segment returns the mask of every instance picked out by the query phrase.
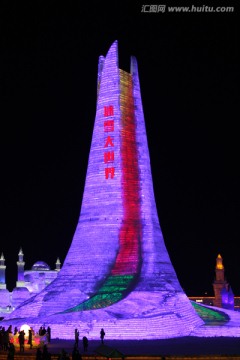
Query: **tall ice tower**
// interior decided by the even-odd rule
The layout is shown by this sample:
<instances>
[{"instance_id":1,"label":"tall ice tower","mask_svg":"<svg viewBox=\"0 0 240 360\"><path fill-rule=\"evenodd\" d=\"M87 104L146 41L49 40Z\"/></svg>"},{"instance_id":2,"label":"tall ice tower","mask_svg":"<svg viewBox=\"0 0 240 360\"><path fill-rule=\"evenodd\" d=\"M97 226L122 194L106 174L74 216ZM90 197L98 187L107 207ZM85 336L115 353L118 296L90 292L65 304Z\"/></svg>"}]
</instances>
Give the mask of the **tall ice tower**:
<instances>
[{"instance_id":1,"label":"tall ice tower","mask_svg":"<svg viewBox=\"0 0 240 360\"><path fill-rule=\"evenodd\" d=\"M149 155L139 83L137 63L135 58L131 57L131 72L128 73L118 68L118 48L116 40L110 48L106 57L100 56L98 71L98 94L96 114L80 217L71 245L62 268L57 278L39 294L27 301L10 315L11 323L25 321L31 325L45 323L51 325L53 334L56 325L56 330L67 338L72 336L75 327L80 326L88 332L90 338L99 338L99 331L101 327L107 328L108 338L127 338L131 339L172 337L189 335L194 328L202 323L180 285L166 249L158 218L153 189ZM58 330L62 323L64 329Z\"/></svg>"}]
</instances>

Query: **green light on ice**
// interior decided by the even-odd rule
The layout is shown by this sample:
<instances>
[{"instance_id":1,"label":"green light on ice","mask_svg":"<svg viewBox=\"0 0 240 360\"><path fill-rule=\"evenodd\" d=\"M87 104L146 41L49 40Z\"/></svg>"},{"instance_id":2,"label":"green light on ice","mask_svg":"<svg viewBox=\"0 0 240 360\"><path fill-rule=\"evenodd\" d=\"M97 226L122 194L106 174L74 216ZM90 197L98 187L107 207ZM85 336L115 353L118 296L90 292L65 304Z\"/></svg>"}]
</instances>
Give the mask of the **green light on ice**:
<instances>
[{"instance_id":1,"label":"green light on ice","mask_svg":"<svg viewBox=\"0 0 240 360\"><path fill-rule=\"evenodd\" d=\"M105 282L102 287L98 291L98 293L94 295L89 299L78 305L70 309L64 311L64 313L69 312L73 312L89 310L104 308L109 306L121 300L126 294L126 292L131 285L135 275L111 275Z\"/></svg>"},{"instance_id":2,"label":"green light on ice","mask_svg":"<svg viewBox=\"0 0 240 360\"><path fill-rule=\"evenodd\" d=\"M222 325L228 322L230 319L226 313L213 309L200 305L193 301L191 301L191 303L198 314L202 319L205 323L205 324L213 326L216 325Z\"/></svg>"}]
</instances>

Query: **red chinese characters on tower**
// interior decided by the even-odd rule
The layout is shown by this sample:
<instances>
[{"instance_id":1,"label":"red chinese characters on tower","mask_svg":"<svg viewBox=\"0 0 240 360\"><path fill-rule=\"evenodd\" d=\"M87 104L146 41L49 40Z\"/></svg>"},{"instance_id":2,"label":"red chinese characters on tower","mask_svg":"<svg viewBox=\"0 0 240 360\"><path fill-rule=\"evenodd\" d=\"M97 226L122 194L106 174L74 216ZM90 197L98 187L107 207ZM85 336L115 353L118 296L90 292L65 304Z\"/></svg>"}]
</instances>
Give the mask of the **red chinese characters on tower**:
<instances>
[{"instance_id":1,"label":"red chinese characters on tower","mask_svg":"<svg viewBox=\"0 0 240 360\"><path fill-rule=\"evenodd\" d=\"M114 120L108 120L104 121L104 132L113 132L114 130Z\"/></svg>"},{"instance_id":2,"label":"red chinese characters on tower","mask_svg":"<svg viewBox=\"0 0 240 360\"><path fill-rule=\"evenodd\" d=\"M114 107L111 105L107 106L104 106L104 117L113 116L114 114Z\"/></svg>"},{"instance_id":3,"label":"red chinese characters on tower","mask_svg":"<svg viewBox=\"0 0 240 360\"><path fill-rule=\"evenodd\" d=\"M105 152L104 155L104 163L106 163L113 162L114 160L114 151L108 151L110 152Z\"/></svg>"},{"instance_id":4,"label":"red chinese characters on tower","mask_svg":"<svg viewBox=\"0 0 240 360\"><path fill-rule=\"evenodd\" d=\"M113 179L115 174L114 160L114 136L113 138L114 132L114 119L113 118L104 120L104 133L112 133L110 134L106 134L106 136L104 139L104 149L108 151L104 151L104 164L107 164L108 167L105 168L105 179ZM104 117L113 117L114 115L114 107L111 105L107 106L104 106Z\"/></svg>"},{"instance_id":5,"label":"red chinese characters on tower","mask_svg":"<svg viewBox=\"0 0 240 360\"><path fill-rule=\"evenodd\" d=\"M106 137L104 148L108 147L109 146L114 147L113 141L113 137L109 136L107 136L107 139Z\"/></svg>"},{"instance_id":6,"label":"red chinese characters on tower","mask_svg":"<svg viewBox=\"0 0 240 360\"><path fill-rule=\"evenodd\" d=\"M114 177L115 168L113 167L109 168L105 168L105 178L108 179L109 179L109 176L112 180Z\"/></svg>"}]
</instances>

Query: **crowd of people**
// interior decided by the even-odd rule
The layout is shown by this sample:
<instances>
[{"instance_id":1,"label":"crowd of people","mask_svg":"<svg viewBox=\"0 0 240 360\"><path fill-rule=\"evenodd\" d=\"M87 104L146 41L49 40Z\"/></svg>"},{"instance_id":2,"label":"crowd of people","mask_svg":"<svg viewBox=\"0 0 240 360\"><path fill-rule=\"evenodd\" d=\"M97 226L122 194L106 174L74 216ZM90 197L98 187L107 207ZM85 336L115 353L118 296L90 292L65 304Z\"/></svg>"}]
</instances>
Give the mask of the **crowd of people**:
<instances>
[{"instance_id":1,"label":"crowd of people","mask_svg":"<svg viewBox=\"0 0 240 360\"><path fill-rule=\"evenodd\" d=\"M47 330L44 325L40 327L39 331L35 334L34 330L30 327L28 330L28 334L26 334L24 330L19 330L16 326L13 331L11 324L6 330L4 326L0 326L0 350L7 351L11 354L10 359L12 358L12 355L15 351L15 345L18 344L20 352L24 352L26 343L31 350L33 347L33 342L38 339L37 345L43 345L46 343L50 343L51 339L51 329L48 325Z\"/></svg>"},{"instance_id":2,"label":"crowd of people","mask_svg":"<svg viewBox=\"0 0 240 360\"><path fill-rule=\"evenodd\" d=\"M10 341L11 325L8 329L4 329L6 328L1 326L0 329L0 350L2 350L7 351L9 346Z\"/></svg>"},{"instance_id":3,"label":"crowd of people","mask_svg":"<svg viewBox=\"0 0 240 360\"><path fill-rule=\"evenodd\" d=\"M7 330L5 327L0 326L0 350L6 351L8 353L7 360L14 360L15 348L13 339L18 339L19 352L25 352L25 344L29 345L29 349L33 349L33 342L35 337L42 338L46 339L47 344L51 342L51 328L48 326L46 329L44 325L40 327L36 334L31 326L28 330L28 334L26 335L24 330L19 330L16 326L12 332L12 326L10 325ZM46 343L40 341L37 345L36 360L51 360L51 353L49 353L48 348ZM81 360L82 358L81 354L79 350L79 331L76 327L74 335L75 339L74 346L72 353L72 360ZM63 349L62 349L58 357L58 360L70 360L69 354ZM83 351L85 354L88 350L88 339L86 336L82 336L82 343ZM103 327L100 332L100 338L103 345L105 334Z\"/></svg>"}]
</instances>

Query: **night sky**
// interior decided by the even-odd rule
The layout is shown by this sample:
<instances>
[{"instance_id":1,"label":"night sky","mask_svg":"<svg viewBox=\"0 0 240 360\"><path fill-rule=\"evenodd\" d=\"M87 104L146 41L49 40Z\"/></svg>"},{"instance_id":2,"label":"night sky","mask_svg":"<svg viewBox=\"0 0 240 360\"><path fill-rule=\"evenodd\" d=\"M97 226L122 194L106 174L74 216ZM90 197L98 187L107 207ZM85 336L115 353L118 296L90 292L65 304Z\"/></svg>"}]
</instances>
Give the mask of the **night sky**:
<instances>
[{"instance_id":1,"label":"night sky","mask_svg":"<svg viewBox=\"0 0 240 360\"><path fill-rule=\"evenodd\" d=\"M1 3L0 36L1 40L0 55L0 126L1 170L0 183L0 250L5 256L7 288L12 291L17 279L18 250L22 247L27 270L38 260L44 260L54 269L57 256L63 263L71 242L79 217L96 108L96 93L98 57L106 54L113 41L119 40L119 67L130 72L130 56L135 55L138 61L141 91L147 131L155 195L160 223L168 251L179 280L187 295L213 295L212 285L216 258L220 252L225 266L225 273L235 295L240 295L239 246L240 202L239 139L237 102L239 98L237 91L237 56L239 40L237 36L237 9L232 13L141 13L143 3L136 5L117 1L105 2L62 2L54 1L20 2L16 6L5 0Z\"/></svg>"}]
</instances>

